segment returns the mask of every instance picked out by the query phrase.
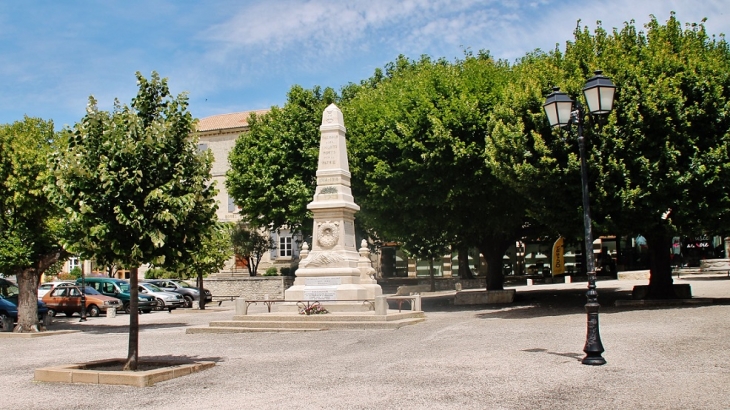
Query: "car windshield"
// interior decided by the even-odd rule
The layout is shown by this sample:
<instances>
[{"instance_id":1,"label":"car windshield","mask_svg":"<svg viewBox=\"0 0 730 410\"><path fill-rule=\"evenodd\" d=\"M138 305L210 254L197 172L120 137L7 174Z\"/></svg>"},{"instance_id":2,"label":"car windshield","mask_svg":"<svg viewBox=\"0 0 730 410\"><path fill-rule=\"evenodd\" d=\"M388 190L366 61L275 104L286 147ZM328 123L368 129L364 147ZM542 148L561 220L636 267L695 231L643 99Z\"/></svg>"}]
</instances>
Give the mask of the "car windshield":
<instances>
[{"instance_id":1,"label":"car windshield","mask_svg":"<svg viewBox=\"0 0 730 410\"><path fill-rule=\"evenodd\" d=\"M128 283L122 282L117 282L117 284L119 287L122 293L128 293L130 292L130 288Z\"/></svg>"},{"instance_id":2,"label":"car windshield","mask_svg":"<svg viewBox=\"0 0 730 410\"><path fill-rule=\"evenodd\" d=\"M147 283L149 284L145 284L141 287L143 287L152 292L161 292L162 290L158 287L152 284L151 284Z\"/></svg>"},{"instance_id":3,"label":"car windshield","mask_svg":"<svg viewBox=\"0 0 730 410\"><path fill-rule=\"evenodd\" d=\"M6 298L15 296L19 294L19 290L17 286L9 282L8 282L6 286L4 286L0 287L0 294Z\"/></svg>"},{"instance_id":4,"label":"car windshield","mask_svg":"<svg viewBox=\"0 0 730 410\"><path fill-rule=\"evenodd\" d=\"M180 286L180 287L185 288L194 288L194 287L190 285L186 282L182 281L176 281L174 282Z\"/></svg>"},{"instance_id":5,"label":"car windshield","mask_svg":"<svg viewBox=\"0 0 730 410\"><path fill-rule=\"evenodd\" d=\"M87 286L83 289L85 290L85 294L94 295L100 295L102 294L95 289L89 286Z\"/></svg>"}]
</instances>

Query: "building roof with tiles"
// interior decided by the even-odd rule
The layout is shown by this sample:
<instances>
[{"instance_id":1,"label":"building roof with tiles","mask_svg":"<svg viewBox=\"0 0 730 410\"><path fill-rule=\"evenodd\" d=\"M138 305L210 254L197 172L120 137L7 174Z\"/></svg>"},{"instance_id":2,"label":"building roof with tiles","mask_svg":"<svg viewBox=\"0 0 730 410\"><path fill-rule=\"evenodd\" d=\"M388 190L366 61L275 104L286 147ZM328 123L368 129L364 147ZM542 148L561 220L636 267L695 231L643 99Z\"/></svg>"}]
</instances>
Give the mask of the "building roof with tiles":
<instances>
[{"instance_id":1,"label":"building roof with tiles","mask_svg":"<svg viewBox=\"0 0 730 410\"><path fill-rule=\"evenodd\" d=\"M199 132L207 132L223 130L244 128L248 126L248 119L252 113L259 115L269 112L268 108L260 110L256 110L232 113L215 115L199 119L197 127Z\"/></svg>"}]
</instances>

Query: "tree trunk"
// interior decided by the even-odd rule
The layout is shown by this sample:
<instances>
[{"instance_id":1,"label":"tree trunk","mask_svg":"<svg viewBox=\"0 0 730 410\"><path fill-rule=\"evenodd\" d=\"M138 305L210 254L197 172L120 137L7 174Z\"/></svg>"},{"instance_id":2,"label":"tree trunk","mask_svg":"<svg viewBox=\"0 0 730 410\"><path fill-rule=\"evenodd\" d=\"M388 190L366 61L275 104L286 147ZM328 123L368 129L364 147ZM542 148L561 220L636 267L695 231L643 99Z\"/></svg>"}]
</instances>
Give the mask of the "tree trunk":
<instances>
[{"instance_id":1,"label":"tree trunk","mask_svg":"<svg viewBox=\"0 0 730 410\"><path fill-rule=\"evenodd\" d=\"M458 248L458 267L459 277L463 279L474 279L474 276L471 270L468 259L468 246L464 245L460 245Z\"/></svg>"},{"instance_id":2,"label":"tree trunk","mask_svg":"<svg viewBox=\"0 0 730 410\"><path fill-rule=\"evenodd\" d=\"M433 257L429 257L429 267L430 287L431 285L430 290L431 292L435 292L436 288L435 283L434 266L433 261Z\"/></svg>"},{"instance_id":3,"label":"tree trunk","mask_svg":"<svg viewBox=\"0 0 730 410\"><path fill-rule=\"evenodd\" d=\"M513 240L513 238L502 238L490 238L479 243L479 250L484 256L487 263L486 288L488 291L493 290L504 290L504 276L502 266L503 257Z\"/></svg>"},{"instance_id":4,"label":"tree trunk","mask_svg":"<svg viewBox=\"0 0 730 410\"><path fill-rule=\"evenodd\" d=\"M139 326L138 281L138 267L133 267L130 271L130 319L129 332L128 355L127 360L122 370L128 371L126 370L136 371L138 366L139 336Z\"/></svg>"},{"instance_id":5,"label":"tree trunk","mask_svg":"<svg viewBox=\"0 0 730 410\"><path fill-rule=\"evenodd\" d=\"M28 332L38 332L41 330L38 324L38 304L37 291L41 275L51 266L63 257L67 257L68 253L64 251L54 252L41 257L36 268L30 268L16 272L19 290L18 301L18 322L13 331L23 333Z\"/></svg>"},{"instance_id":6,"label":"tree trunk","mask_svg":"<svg viewBox=\"0 0 730 410\"><path fill-rule=\"evenodd\" d=\"M17 282L19 288L18 303L18 321L13 331L21 333L34 332L39 332L37 302L37 289L40 276L34 268L29 268L16 273Z\"/></svg>"},{"instance_id":7,"label":"tree trunk","mask_svg":"<svg viewBox=\"0 0 730 410\"><path fill-rule=\"evenodd\" d=\"M673 299L677 297L674 291L673 284L670 255L672 243L669 235L663 232L656 232L646 236L649 255L650 271L649 290L647 294L647 299Z\"/></svg>"}]
</instances>

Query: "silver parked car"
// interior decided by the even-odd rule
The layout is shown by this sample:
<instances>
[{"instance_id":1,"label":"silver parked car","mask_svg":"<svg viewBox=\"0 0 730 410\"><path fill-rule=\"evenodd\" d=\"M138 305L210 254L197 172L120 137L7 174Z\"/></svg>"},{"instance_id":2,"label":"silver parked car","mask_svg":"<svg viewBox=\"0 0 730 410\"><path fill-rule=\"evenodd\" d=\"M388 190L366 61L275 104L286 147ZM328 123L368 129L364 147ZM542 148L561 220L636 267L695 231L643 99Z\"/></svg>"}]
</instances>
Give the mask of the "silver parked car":
<instances>
[{"instance_id":1,"label":"silver parked car","mask_svg":"<svg viewBox=\"0 0 730 410\"><path fill-rule=\"evenodd\" d=\"M48 293L52 290L59 285L65 284L72 285L75 283L71 281L53 281L51 282L41 283L43 284L39 285L37 295L38 293L38 300L42 300L43 296Z\"/></svg>"},{"instance_id":2,"label":"silver parked car","mask_svg":"<svg viewBox=\"0 0 730 410\"><path fill-rule=\"evenodd\" d=\"M157 302L156 309L161 310L167 309L170 311L179 307L183 307L185 304L185 300L180 294L163 290L153 284L147 282L139 284L139 293L156 298Z\"/></svg>"},{"instance_id":3,"label":"silver parked car","mask_svg":"<svg viewBox=\"0 0 730 410\"><path fill-rule=\"evenodd\" d=\"M179 293L182 295L185 300L185 307L193 307L193 303L198 301L200 298L199 289L180 279L153 279L145 281L145 283L151 283L164 290ZM205 304L212 302L212 295L210 291L204 288L205 296Z\"/></svg>"}]
</instances>

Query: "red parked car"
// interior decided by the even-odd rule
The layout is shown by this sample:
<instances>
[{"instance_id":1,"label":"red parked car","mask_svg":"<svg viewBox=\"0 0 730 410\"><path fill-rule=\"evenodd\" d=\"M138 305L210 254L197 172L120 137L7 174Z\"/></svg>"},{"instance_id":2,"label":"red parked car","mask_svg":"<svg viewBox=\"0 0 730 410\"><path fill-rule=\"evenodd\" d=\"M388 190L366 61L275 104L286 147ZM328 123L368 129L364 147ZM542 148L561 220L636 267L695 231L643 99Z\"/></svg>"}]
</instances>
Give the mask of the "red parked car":
<instances>
[{"instance_id":1,"label":"red parked car","mask_svg":"<svg viewBox=\"0 0 730 410\"><path fill-rule=\"evenodd\" d=\"M81 289L74 285L69 285L63 284L57 286L47 294L43 296L42 300L48 307L50 316L55 316L56 313L64 313L68 316L72 316L75 313L81 313ZM123 305L119 299L112 297L103 295L93 288L87 286L85 289L86 309L87 315L93 317L99 316L101 311L105 312L109 309L121 309Z\"/></svg>"}]
</instances>

